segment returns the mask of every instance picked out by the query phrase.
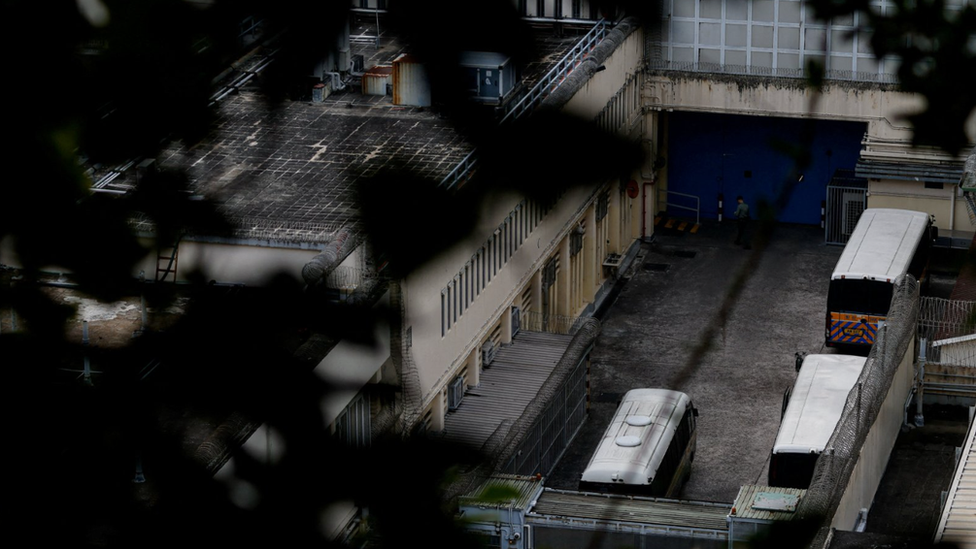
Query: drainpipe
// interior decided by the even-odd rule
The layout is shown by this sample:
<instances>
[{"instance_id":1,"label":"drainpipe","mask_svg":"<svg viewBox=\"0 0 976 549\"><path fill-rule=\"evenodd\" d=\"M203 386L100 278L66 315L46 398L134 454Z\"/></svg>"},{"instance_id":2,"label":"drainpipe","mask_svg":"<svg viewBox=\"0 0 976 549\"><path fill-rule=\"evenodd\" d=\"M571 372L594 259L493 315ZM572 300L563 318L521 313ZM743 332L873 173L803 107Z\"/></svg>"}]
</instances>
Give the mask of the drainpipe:
<instances>
[{"instance_id":1,"label":"drainpipe","mask_svg":"<svg viewBox=\"0 0 976 549\"><path fill-rule=\"evenodd\" d=\"M955 204L957 192L959 187L954 187L951 192L950 199L949 226L948 228L951 232L955 230L954 226L954 222Z\"/></svg>"}]
</instances>

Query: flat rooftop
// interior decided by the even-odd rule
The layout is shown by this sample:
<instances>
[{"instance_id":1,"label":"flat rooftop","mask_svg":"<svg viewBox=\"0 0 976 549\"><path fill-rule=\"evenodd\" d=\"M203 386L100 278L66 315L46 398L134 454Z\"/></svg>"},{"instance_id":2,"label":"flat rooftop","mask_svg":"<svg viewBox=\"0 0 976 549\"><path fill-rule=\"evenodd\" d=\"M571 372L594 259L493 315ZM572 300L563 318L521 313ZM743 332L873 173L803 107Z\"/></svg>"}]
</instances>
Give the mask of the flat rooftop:
<instances>
[{"instance_id":1,"label":"flat rooftop","mask_svg":"<svg viewBox=\"0 0 976 549\"><path fill-rule=\"evenodd\" d=\"M357 232L356 181L384 171L410 168L412 175L435 181L444 179L473 149L449 120L431 109L393 105L391 96L363 95L359 72L344 77L345 88L333 92L321 102L287 101L271 109L258 87L245 87L220 99L214 130L203 143L189 147L176 143L156 159L162 168L184 168L190 178L192 190L216 202L221 213L231 222L237 239L289 246L297 244L312 245L329 242L340 227ZM368 19L359 19L350 30L351 54L364 56L364 71L377 65L388 64L407 50L393 36L386 35L381 18L377 41L375 25ZM556 35L545 29L535 31L538 58L522 68L523 90L533 85L579 41L585 31ZM133 169L111 182L116 191L128 189L134 184ZM150 224L136 225L139 229L151 232Z\"/></svg>"},{"instance_id":2,"label":"flat rooftop","mask_svg":"<svg viewBox=\"0 0 976 549\"><path fill-rule=\"evenodd\" d=\"M246 90L222 102L215 132L208 142L189 149L180 147L166 151L160 158L161 166L185 168L194 184L195 191L217 202L222 213L236 226L240 238L291 242L328 242L336 229L357 220L356 181L387 169L399 169L409 165L413 173L434 180L442 179L471 151L471 146L456 132L449 122L430 112L375 101L354 91L335 94L322 103L291 101L271 110L258 92Z\"/></svg>"}]
</instances>

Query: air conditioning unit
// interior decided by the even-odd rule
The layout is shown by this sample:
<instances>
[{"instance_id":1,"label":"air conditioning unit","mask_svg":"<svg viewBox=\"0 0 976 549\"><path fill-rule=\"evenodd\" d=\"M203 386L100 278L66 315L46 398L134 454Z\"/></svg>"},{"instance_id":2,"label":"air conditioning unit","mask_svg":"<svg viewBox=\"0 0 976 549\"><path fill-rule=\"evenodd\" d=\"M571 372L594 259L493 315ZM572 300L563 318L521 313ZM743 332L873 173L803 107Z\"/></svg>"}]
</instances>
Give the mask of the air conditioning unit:
<instances>
[{"instance_id":1,"label":"air conditioning unit","mask_svg":"<svg viewBox=\"0 0 976 549\"><path fill-rule=\"evenodd\" d=\"M449 384L447 397L448 401L448 411L454 411L459 407L464 395L464 381L462 377L458 376Z\"/></svg>"},{"instance_id":2,"label":"air conditioning unit","mask_svg":"<svg viewBox=\"0 0 976 549\"><path fill-rule=\"evenodd\" d=\"M482 363L484 367L488 367L492 362L495 356L497 350L492 341L487 341L482 347Z\"/></svg>"}]
</instances>

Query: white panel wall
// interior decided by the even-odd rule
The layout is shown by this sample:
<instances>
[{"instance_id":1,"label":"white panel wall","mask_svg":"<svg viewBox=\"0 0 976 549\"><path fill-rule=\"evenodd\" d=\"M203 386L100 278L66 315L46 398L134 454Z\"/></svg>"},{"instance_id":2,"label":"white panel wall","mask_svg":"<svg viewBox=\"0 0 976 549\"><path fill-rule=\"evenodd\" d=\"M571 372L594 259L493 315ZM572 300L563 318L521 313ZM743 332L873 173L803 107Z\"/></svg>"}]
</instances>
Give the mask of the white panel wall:
<instances>
[{"instance_id":1,"label":"white panel wall","mask_svg":"<svg viewBox=\"0 0 976 549\"><path fill-rule=\"evenodd\" d=\"M858 14L838 18L829 23L817 21L813 16L813 9L800 0L702 0L698 2L683 0L665 0L662 57L665 64L690 68L697 64L699 70L721 70L729 72L785 76L801 76L808 61L815 60L823 64L832 77L873 81L889 81L896 70L894 59L875 60L870 48L870 34L852 32L864 23ZM871 0L872 8L883 12L893 9L891 0Z\"/></svg>"},{"instance_id":2,"label":"white panel wall","mask_svg":"<svg viewBox=\"0 0 976 549\"><path fill-rule=\"evenodd\" d=\"M914 341L909 346L895 374L887 396L871 429L867 436L847 487L830 526L842 530L853 530L860 509L871 507L876 492L886 468L890 453L899 434L904 420L905 403L911 390L914 373Z\"/></svg>"}]
</instances>

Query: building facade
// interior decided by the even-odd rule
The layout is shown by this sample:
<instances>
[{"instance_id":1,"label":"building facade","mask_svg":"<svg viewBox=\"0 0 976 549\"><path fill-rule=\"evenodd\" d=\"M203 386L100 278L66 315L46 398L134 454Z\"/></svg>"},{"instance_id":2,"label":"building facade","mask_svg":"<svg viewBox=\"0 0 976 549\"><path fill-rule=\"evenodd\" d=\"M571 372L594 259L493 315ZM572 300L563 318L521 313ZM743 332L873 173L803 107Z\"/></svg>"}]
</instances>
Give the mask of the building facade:
<instances>
[{"instance_id":1,"label":"building facade","mask_svg":"<svg viewBox=\"0 0 976 549\"><path fill-rule=\"evenodd\" d=\"M659 28L647 30L647 66L652 75L646 93L646 107L660 113L652 133L669 155L663 190L700 197L705 217L729 216L736 195L743 195L747 201L774 204L776 218L786 222L817 223L821 207L832 208L825 192L840 169L860 178L865 207L889 207L920 210L932 214L941 230L970 233L974 230L959 183L965 152L957 158L936 150L911 147L912 128L905 117L924 108L923 98L899 90L896 75L899 59L874 57L864 14L856 13L829 21L817 21L808 3L794 0L745 2L671 0L663 2ZM824 84L817 93L804 83L811 61L823 68ZM878 0L868 3L877 14L891 14L896 8L893 2ZM966 6L963 0L945 3L950 15ZM971 144L976 133L972 116L965 127ZM724 211L718 211L719 195L724 195Z\"/></svg>"}]
</instances>

